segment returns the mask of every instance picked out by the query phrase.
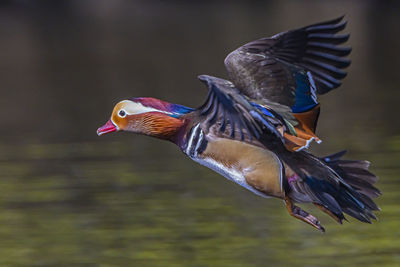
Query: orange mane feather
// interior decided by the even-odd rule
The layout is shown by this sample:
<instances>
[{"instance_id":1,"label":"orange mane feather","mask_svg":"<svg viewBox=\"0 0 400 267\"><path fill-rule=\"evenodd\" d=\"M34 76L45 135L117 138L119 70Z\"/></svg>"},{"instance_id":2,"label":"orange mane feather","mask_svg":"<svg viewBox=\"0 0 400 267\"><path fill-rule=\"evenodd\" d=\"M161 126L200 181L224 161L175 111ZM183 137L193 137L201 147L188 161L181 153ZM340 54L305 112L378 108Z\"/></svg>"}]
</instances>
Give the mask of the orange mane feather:
<instances>
[{"instance_id":1,"label":"orange mane feather","mask_svg":"<svg viewBox=\"0 0 400 267\"><path fill-rule=\"evenodd\" d=\"M140 114L134 116L130 122L128 127L133 128L138 132L151 136L168 140L173 140L173 139L179 130L184 124L184 121L167 115L159 112L150 112L146 113Z\"/></svg>"}]
</instances>

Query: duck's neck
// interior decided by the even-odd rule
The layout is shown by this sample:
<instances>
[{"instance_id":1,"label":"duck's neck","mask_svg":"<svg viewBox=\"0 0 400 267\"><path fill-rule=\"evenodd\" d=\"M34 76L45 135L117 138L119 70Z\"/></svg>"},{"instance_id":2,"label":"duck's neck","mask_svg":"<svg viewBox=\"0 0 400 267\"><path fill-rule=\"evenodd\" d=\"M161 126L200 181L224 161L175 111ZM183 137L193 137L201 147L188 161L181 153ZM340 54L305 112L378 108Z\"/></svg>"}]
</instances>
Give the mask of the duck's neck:
<instances>
[{"instance_id":1,"label":"duck's neck","mask_svg":"<svg viewBox=\"0 0 400 267\"><path fill-rule=\"evenodd\" d=\"M169 115L157 112L151 112L144 115L140 123L140 133L161 139L170 141L176 144L179 144L181 137L182 130L184 129L186 124L186 120L179 117L177 118L169 116Z\"/></svg>"}]
</instances>

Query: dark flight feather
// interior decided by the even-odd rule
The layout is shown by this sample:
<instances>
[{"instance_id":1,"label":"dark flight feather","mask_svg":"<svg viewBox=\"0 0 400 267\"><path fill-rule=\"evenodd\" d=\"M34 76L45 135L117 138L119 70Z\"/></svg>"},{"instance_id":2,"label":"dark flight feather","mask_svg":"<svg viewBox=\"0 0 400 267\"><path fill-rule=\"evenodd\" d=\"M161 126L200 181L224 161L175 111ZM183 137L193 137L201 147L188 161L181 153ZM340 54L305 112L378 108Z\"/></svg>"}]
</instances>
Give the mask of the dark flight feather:
<instances>
[{"instance_id":1,"label":"dark flight feather","mask_svg":"<svg viewBox=\"0 0 400 267\"><path fill-rule=\"evenodd\" d=\"M236 89L232 83L226 80L206 75L200 75L198 78L207 85L209 91L206 100L203 105L198 108L200 115L206 117L204 121L207 126L212 126L213 124L220 123L219 130L222 134L229 124L231 138L239 137L242 142L247 137L250 141L253 138L260 139L261 136L265 134L273 135L283 143L283 138L281 134L277 129L278 126L285 127L285 124L277 113L275 117L270 117L254 106ZM273 115L272 110L269 114ZM239 136L234 135L238 132Z\"/></svg>"},{"instance_id":2,"label":"dark flight feather","mask_svg":"<svg viewBox=\"0 0 400 267\"><path fill-rule=\"evenodd\" d=\"M262 38L248 43L230 53L225 60L225 66L234 85L244 94L255 99L267 99L291 107L296 103L294 97L297 86L294 74L310 72L316 83L317 92L323 94L341 85L341 80L347 75L343 69L349 66L351 62L345 57L351 52L351 48L339 46L348 40L350 34L337 34L347 26L342 16L336 19L277 34L269 38Z\"/></svg>"}]
</instances>

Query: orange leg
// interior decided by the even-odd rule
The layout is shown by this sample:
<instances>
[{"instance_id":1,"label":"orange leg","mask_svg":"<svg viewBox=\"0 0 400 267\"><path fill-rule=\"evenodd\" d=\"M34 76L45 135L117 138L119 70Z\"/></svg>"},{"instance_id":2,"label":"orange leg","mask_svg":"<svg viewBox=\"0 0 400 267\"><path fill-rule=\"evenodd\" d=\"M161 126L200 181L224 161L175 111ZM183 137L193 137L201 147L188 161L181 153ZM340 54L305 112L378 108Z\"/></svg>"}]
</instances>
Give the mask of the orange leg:
<instances>
[{"instance_id":1,"label":"orange leg","mask_svg":"<svg viewBox=\"0 0 400 267\"><path fill-rule=\"evenodd\" d=\"M329 210L322 205L317 203L312 203L321 210L326 213L336 221L341 224L342 224L342 220L334 214Z\"/></svg>"},{"instance_id":2,"label":"orange leg","mask_svg":"<svg viewBox=\"0 0 400 267\"><path fill-rule=\"evenodd\" d=\"M325 232L325 230L321 225L319 221L312 215L303 210L299 207L294 205L290 199L286 195L285 200L286 206L288 211L290 215L311 225L317 229L323 232Z\"/></svg>"}]
</instances>

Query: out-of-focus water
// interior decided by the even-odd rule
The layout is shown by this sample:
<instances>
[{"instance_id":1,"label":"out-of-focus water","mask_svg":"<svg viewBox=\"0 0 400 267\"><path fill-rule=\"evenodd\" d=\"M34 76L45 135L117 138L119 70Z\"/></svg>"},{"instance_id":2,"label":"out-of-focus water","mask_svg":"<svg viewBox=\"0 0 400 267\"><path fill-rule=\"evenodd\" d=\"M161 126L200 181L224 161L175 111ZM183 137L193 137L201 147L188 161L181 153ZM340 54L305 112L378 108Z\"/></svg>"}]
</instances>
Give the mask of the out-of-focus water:
<instances>
[{"instance_id":1,"label":"out-of-focus water","mask_svg":"<svg viewBox=\"0 0 400 267\"><path fill-rule=\"evenodd\" d=\"M230 3L184 4L180 2L110 1L5 1L0 7L0 18L3 26L0 30L0 122L0 266L379 266L400 266L400 182L400 126L397 108L400 96L398 71L399 67L400 27L399 4L393 3L350 1L330 2L310 1ZM312 148L320 156L348 148L348 158L367 159L373 163L371 169L381 178L377 184L384 194L376 200L383 211L377 213L379 220L370 225L350 219L341 226L311 206L303 206L319 218L328 231L324 234L289 216L282 201L257 197L209 170L190 161L171 144L151 138L124 133L101 137L96 137L95 130L106 121L113 106L120 99L139 96L151 96L195 107L202 103L206 91L195 76L204 73L224 77L223 59L227 53L245 42L281 31L335 17L344 13L348 14L352 63L343 87L321 98L322 108L318 133L325 142Z\"/></svg>"}]
</instances>

